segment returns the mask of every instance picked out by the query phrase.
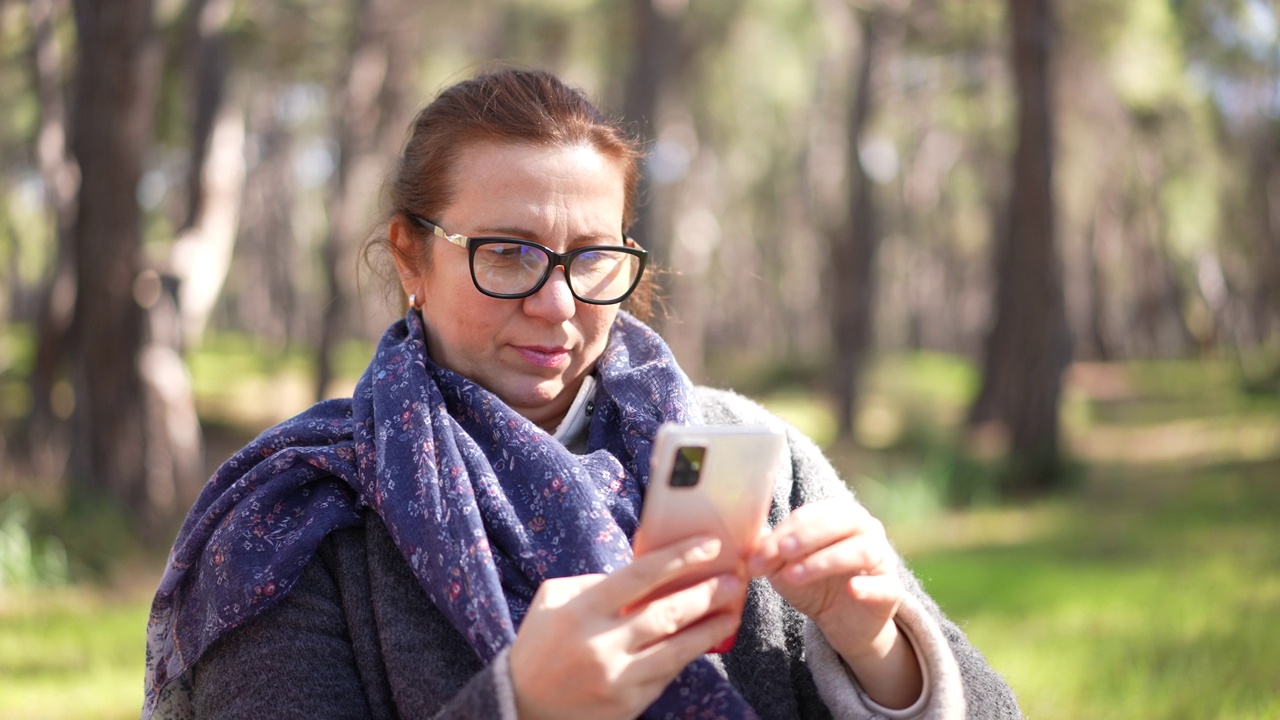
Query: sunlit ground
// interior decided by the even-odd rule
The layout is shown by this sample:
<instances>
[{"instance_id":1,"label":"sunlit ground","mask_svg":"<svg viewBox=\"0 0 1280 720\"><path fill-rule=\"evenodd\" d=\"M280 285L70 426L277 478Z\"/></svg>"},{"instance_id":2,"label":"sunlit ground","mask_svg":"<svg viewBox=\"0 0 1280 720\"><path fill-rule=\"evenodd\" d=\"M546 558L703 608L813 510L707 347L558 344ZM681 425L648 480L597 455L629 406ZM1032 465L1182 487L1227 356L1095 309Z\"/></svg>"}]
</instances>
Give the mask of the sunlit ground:
<instances>
[{"instance_id":1,"label":"sunlit ground","mask_svg":"<svg viewBox=\"0 0 1280 720\"><path fill-rule=\"evenodd\" d=\"M61 718L137 718L141 705L144 630L149 606L149 593L157 578L144 576L131 592L104 592L94 587L62 587L5 597L0 603L0 718L39 720Z\"/></svg>"},{"instance_id":2,"label":"sunlit ground","mask_svg":"<svg viewBox=\"0 0 1280 720\"><path fill-rule=\"evenodd\" d=\"M869 507L887 523L891 537L933 596L1012 685L1026 714L1033 718L1280 718L1280 517L1280 395L1275 388L1246 393L1233 365L1188 363L1077 366L1072 371L1064 408L1067 443L1077 468L1074 489L1052 498L1026 503L947 510L939 498L938 483L954 465L943 429L956 426L973 383L967 369L944 358L921 356L884 364L872 377L857 431L869 451L833 451L838 465ZM819 437L830 432L831 414L797 393L775 397L771 405Z\"/></svg>"},{"instance_id":3,"label":"sunlit ground","mask_svg":"<svg viewBox=\"0 0 1280 720\"><path fill-rule=\"evenodd\" d=\"M1027 715L1034 718L1280 718L1280 541L1280 398L1274 389L1245 393L1231 365L1174 363L1074 368L1064 406L1065 432L1076 470L1076 487L1055 497L1013 506L983 505L963 510L945 509L939 488L955 461L948 448L973 384L966 365L934 355L885 362L870 378L858 430L864 449L831 448L833 458L863 499L885 521L896 544L934 597L1013 686ZM139 713L146 604L160 562L146 557L117 572L108 589L83 584L4 595L0 602L0 718L125 718ZM310 391L301 365L286 360L265 368L236 347L223 346L195 360L196 382L216 453L224 454L273 419L304 403ZM800 391L767 395L766 402L824 444L832 441L831 413ZM359 368L364 359L354 356L344 367Z\"/></svg>"},{"instance_id":4,"label":"sunlit ground","mask_svg":"<svg viewBox=\"0 0 1280 720\"><path fill-rule=\"evenodd\" d=\"M1190 470L1169 467L1140 476L1098 474L1079 500L1038 503L1032 507L947 516L940 524L905 523L896 528L901 546L927 587L1016 689L1026 713L1035 718L1280 718L1280 543L1274 542L1280 523L1274 509L1280 506L1280 462L1265 464Z\"/></svg>"}]
</instances>

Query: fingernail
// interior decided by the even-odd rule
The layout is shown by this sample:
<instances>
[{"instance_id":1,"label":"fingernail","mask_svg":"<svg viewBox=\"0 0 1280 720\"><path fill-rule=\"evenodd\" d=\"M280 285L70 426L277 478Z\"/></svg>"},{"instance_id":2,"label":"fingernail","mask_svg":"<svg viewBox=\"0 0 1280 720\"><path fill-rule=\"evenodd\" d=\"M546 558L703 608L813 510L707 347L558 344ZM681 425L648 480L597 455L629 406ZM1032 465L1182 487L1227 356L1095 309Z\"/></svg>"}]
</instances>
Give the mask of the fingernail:
<instances>
[{"instance_id":1,"label":"fingernail","mask_svg":"<svg viewBox=\"0 0 1280 720\"><path fill-rule=\"evenodd\" d=\"M696 546L695 550L701 557L710 558L714 557L718 554L721 547L721 541L717 538L711 537L703 540Z\"/></svg>"},{"instance_id":2,"label":"fingernail","mask_svg":"<svg viewBox=\"0 0 1280 720\"><path fill-rule=\"evenodd\" d=\"M791 580L796 581L802 580L805 576L806 572L806 568L801 564L797 564L790 567L786 570L787 575Z\"/></svg>"},{"instance_id":3,"label":"fingernail","mask_svg":"<svg viewBox=\"0 0 1280 720\"><path fill-rule=\"evenodd\" d=\"M742 580L734 575L721 575L719 582L719 586L723 592L736 593L742 586Z\"/></svg>"},{"instance_id":4,"label":"fingernail","mask_svg":"<svg viewBox=\"0 0 1280 720\"><path fill-rule=\"evenodd\" d=\"M753 576L763 576L766 565L764 558L759 555L753 555L748 562L748 571Z\"/></svg>"},{"instance_id":5,"label":"fingernail","mask_svg":"<svg viewBox=\"0 0 1280 720\"><path fill-rule=\"evenodd\" d=\"M789 536L782 539L779 544L780 551L786 558L791 556L799 549L799 541L794 537Z\"/></svg>"}]
</instances>

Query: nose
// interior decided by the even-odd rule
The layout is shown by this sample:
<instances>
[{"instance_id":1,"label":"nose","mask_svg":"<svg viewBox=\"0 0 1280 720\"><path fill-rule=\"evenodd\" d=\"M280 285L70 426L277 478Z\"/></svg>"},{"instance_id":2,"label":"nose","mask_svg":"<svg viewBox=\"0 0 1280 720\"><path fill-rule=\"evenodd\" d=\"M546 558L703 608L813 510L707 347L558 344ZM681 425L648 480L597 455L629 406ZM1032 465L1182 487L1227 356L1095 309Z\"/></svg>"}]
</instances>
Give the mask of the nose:
<instances>
[{"instance_id":1,"label":"nose","mask_svg":"<svg viewBox=\"0 0 1280 720\"><path fill-rule=\"evenodd\" d=\"M569 288L564 266L556 266L552 271L543 286L534 294L523 299L524 311L527 315L553 322L561 322L574 316L576 309L576 301Z\"/></svg>"}]
</instances>

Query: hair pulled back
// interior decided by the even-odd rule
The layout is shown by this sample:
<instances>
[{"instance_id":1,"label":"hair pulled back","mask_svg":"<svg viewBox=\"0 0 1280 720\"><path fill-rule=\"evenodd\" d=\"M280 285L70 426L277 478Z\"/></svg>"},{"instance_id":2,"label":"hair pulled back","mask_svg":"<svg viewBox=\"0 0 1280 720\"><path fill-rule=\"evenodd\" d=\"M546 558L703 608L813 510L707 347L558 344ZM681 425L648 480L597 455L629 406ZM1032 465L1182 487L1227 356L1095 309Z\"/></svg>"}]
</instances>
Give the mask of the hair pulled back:
<instances>
[{"instance_id":1,"label":"hair pulled back","mask_svg":"<svg viewBox=\"0 0 1280 720\"><path fill-rule=\"evenodd\" d=\"M552 148L588 146L615 162L622 171L624 186L623 228L634 223L635 197L640 175L639 160L644 155L639 142L628 133L620 121L606 117L581 90L570 86L546 71L504 68L484 73L446 88L415 116L387 185L389 204L388 219L412 214L435 219L449 206L456 191L456 166L462 150L480 143L507 143ZM643 319L647 317L654 286L647 276L624 306ZM424 264L429 262L429 244L424 242L414 261Z\"/></svg>"},{"instance_id":2,"label":"hair pulled back","mask_svg":"<svg viewBox=\"0 0 1280 720\"><path fill-rule=\"evenodd\" d=\"M480 143L513 143L552 148L586 145L618 163L623 172L625 199L623 223L628 227L633 220L634 196L639 177L640 148L619 123L606 118L580 90L568 86L550 72L504 68L483 74L445 89L414 117L389 185L392 214L414 213L429 218L437 217L450 204L455 187L454 170L462 149Z\"/></svg>"}]
</instances>

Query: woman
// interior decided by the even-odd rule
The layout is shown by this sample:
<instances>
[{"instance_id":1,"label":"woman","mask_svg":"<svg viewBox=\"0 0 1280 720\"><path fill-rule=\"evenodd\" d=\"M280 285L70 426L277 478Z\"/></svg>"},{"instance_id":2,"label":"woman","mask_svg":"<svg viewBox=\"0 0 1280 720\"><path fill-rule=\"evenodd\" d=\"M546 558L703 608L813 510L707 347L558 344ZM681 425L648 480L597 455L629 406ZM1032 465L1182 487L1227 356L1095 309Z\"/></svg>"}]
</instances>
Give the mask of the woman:
<instances>
[{"instance_id":1,"label":"woman","mask_svg":"<svg viewBox=\"0 0 1280 720\"><path fill-rule=\"evenodd\" d=\"M903 568L878 522L856 503L814 445L792 429L767 531L747 564L753 578L722 575L655 599L650 591L707 567L716 544L697 538L632 559L631 551L653 435L660 422L782 424L762 408L732 393L692 387L659 337L618 305L644 285L644 251L622 233L632 220L640 154L637 145L577 92L546 73L503 70L452 86L416 117L391 183L387 242L410 306L405 319L390 327L351 399L325 402L265 433L216 472L186 522L155 600L149 630L146 717L414 717L593 718L660 717L902 717L1018 717L1012 693Z\"/></svg>"}]
</instances>

